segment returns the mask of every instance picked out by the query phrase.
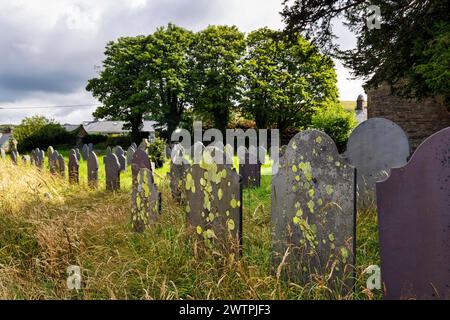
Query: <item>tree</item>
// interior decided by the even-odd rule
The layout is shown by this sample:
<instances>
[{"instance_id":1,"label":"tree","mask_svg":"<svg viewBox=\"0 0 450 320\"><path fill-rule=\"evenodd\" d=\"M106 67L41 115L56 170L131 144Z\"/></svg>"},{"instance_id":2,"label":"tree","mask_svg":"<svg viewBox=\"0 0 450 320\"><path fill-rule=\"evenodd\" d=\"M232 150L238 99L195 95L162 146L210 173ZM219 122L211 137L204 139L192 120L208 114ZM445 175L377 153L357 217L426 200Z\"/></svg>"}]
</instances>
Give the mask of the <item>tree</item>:
<instances>
[{"instance_id":1,"label":"tree","mask_svg":"<svg viewBox=\"0 0 450 320\"><path fill-rule=\"evenodd\" d=\"M140 129L143 122L143 115L155 112L155 96L154 87L148 85L147 76L148 65L143 57L150 37L141 36L120 38L115 42L109 42L106 47L105 56L102 69L98 77L89 80L86 90L91 92L103 105L97 108L93 115L100 119L119 120L126 121L128 127L131 127L131 132L133 140L137 142L141 139Z\"/></svg>"},{"instance_id":2,"label":"tree","mask_svg":"<svg viewBox=\"0 0 450 320\"><path fill-rule=\"evenodd\" d=\"M450 90L448 72L450 68L450 48L449 44L450 34L450 2L446 0L401 0L397 1L383 0L366 1L362 0L330 1L308 0L295 0L293 4L289 1L285 0L282 14L286 23L286 29L289 33L300 32L310 38L323 49L331 52L343 61L344 65L352 69L354 76L365 79L369 87L374 87L384 82L391 84L395 92L404 96L421 98L429 96L443 96L450 104ZM356 48L348 50L340 50L333 40L335 36L332 27L332 22L336 19L343 19L346 25L357 37L357 43ZM371 4L379 7L381 15L381 21L380 28L370 28L370 22L375 11L371 11Z\"/></svg>"},{"instance_id":3,"label":"tree","mask_svg":"<svg viewBox=\"0 0 450 320\"><path fill-rule=\"evenodd\" d=\"M192 69L193 106L194 112L204 120L212 122L216 128L222 131L226 129L228 123L232 112L236 107L240 96L240 84L241 78L240 65L245 49L245 36L234 26L210 26L195 35L194 41L191 47L191 60L190 64Z\"/></svg>"},{"instance_id":4,"label":"tree","mask_svg":"<svg viewBox=\"0 0 450 320\"><path fill-rule=\"evenodd\" d=\"M249 34L247 40L248 49L243 69L245 88L241 105L245 113L250 115L255 121L258 128L265 128L276 125L280 132L292 127L292 128L307 127L311 122L311 117L316 109L322 105L337 101L338 93L333 60L319 53L317 48L300 36L294 37L288 37L281 32L263 28Z\"/></svg>"},{"instance_id":5,"label":"tree","mask_svg":"<svg viewBox=\"0 0 450 320\"><path fill-rule=\"evenodd\" d=\"M190 75L190 69L188 65L188 48L191 44L193 36L192 32L172 24L170 24L165 28L159 28L149 39L143 59L149 68L145 71L149 85L156 94L157 106L152 118L167 126L167 138L170 138L171 134L179 125L185 110L189 104L192 95L191 91L192 87L189 85Z\"/></svg>"}]
</instances>

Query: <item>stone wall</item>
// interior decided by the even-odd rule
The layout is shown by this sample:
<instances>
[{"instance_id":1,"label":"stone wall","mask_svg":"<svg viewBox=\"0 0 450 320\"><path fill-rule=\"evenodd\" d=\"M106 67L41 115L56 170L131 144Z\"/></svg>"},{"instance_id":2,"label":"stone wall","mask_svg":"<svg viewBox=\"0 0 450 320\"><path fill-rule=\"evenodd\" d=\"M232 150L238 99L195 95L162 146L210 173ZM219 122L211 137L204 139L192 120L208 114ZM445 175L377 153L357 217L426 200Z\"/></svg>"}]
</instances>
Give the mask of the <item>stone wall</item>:
<instances>
[{"instance_id":1,"label":"stone wall","mask_svg":"<svg viewBox=\"0 0 450 320\"><path fill-rule=\"evenodd\" d=\"M420 143L429 136L442 129L450 126L450 114L443 102L435 98L431 98L420 101L401 98L392 94L389 86L385 85L375 89L368 90L368 118L379 117L388 119L395 122L404 129L409 138L412 150L415 150Z\"/></svg>"}]
</instances>

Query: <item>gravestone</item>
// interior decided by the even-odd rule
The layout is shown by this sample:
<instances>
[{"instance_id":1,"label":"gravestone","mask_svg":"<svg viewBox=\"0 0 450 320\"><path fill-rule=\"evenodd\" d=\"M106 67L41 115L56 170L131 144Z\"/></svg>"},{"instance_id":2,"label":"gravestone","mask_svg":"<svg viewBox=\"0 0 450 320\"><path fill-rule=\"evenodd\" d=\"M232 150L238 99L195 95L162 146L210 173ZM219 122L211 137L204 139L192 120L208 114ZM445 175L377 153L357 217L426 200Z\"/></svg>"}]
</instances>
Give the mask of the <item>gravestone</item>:
<instances>
[{"instance_id":1,"label":"gravestone","mask_svg":"<svg viewBox=\"0 0 450 320\"><path fill-rule=\"evenodd\" d=\"M94 149L93 143L89 143L88 146L89 153L95 150Z\"/></svg>"},{"instance_id":2,"label":"gravestone","mask_svg":"<svg viewBox=\"0 0 450 320\"><path fill-rule=\"evenodd\" d=\"M108 156L108 155L112 154L112 150L111 147L108 146L106 149L106 156Z\"/></svg>"},{"instance_id":3,"label":"gravestone","mask_svg":"<svg viewBox=\"0 0 450 320\"><path fill-rule=\"evenodd\" d=\"M37 168L42 169L44 166L45 153L44 151L39 149L40 148L37 148L33 150L31 154L32 160L32 162Z\"/></svg>"},{"instance_id":4,"label":"gravestone","mask_svg":"<svg viewBox=\"0 0 450 320\"><path fill-rule=\"evenodd\" d=\"M78 161L78 163L81 159L82 158L79 148L75 148L74 151L75 149L75 154Z\"/></svg>"},{"instance_id":5,"label":"gravestone","mask_svg":"<svg viewBox=\"0 0 450 320\"><path fill-rule=\"evenodd\" d=\"M88 183L91 188L97 188L98 186L98 171L99 167L98 158L94 151L90 151L88 160L87 164L88 172Z\"/></svg>"},{"instance_id":6,"label":"gravestone","mask_svg":"<svg viewBox=\"0 0 450 320\"><path fill-rule=\"evenodd\" d=\"M109 153L104 158L105 172L106 186L106 190L113 191L119 190L120 188L120 164L118 159L116 155L115 154Z\"/></svg>"},{"instance_id":7,"label":"gravestone","mask_svg":"<svg viewBox=\"0 0 450 320\"><path fill-rule=\"evenodd\" d=\"M381 118L371 118L358 126L352 133L348 141L346 155L349 163L357 169L357 192L358 208L366 208L374 205L375 195L375 185L377 181L384 180L389 174L391 168L399 167L405 165L410 154L410 149L408 139L401 127L389 120Z\"/></svg>"},{"instance_id":8,"label":"gravestone","mask_svg":"<svg viewBox=\"0 0 450 320\"><path fill-rule=\"evenodd\" d=\"M121 146L116 146L114 152L118 159L120 164L120 170L124 172L126 171L127 165L127 159L125 156L125 152Z\"/></svg>"},{"instance_id":9,"label":"gravestone","mask_svg":"<svg viewBox=\"0 0 450 320\"><path fill-rule=\"evenodd\" d=\"M13 164L16 165L18 164L18 161L19 155L17 151L14 150L10 152L10 158Z\"/></svg>"},{"instance_id":10,"label":"gravestone","mask_svg":"<svg viewBox=\"0 0 450 320\"><path fill-rule=\"evenodd\" d=\"M63 156L59 154L58 153L57 162L57 170L59 174L63 177L65 176L65 160Z\"/></svg>"},{"instance_id":11,"label":"gravestone","mask_svg":"<svg viewBox=\"0 0 450 320\"><path fill-rule=\"evenodd\" d=\"M131 145L131 146L135 151L138 147L137 144L133 142Z\"/></svg>"},{"instance_id":12,"label":"gravestone","mask_svg":"<svg viewBox=\"0 0 450 320\"><path fill-rule=\"evenodd\" d=\"M240 177L237 173L230 165L224 164L217 164L211 160L213 155L211 150L206 150L203 154L202 161L198 164L193 164L188 171L184 182L186 190L186 208L188 224L194 229L196 234L203 240L207 247L222 251L236 254L240 254L242 242L242 186ZM221 151L217 149L213 153L220 156Z\"/></svg>"},{"instance_id":13,"label":"gravestone","mask_svg":"<svg viewBox=\"0 0 450 320\"><path fill-rule=\"evenodd\" d=\"M69 181L70 183L74 183L78 184L79 182L79 164L76 150L75 149L71 149L69 153L68 167Z\"/></svg>"},{"instance_id":14,"label":"gravestone","mask_svg":"<svg viewBox=\"0 0 450 320\"><path fill-rule=\"evenodd\" d=\"M135 150L137 150L132 146L130 146L127 150L127 164L130 165L131 165Z\"/></svg>"},{"instance_id":15,"label":"gravestone","mask_svg":"<svg viewBox=\"0 0 450 320\"><path fill-rule=\"evenodd\" d=\"M149 143L148 139L144 139L146 138L142 139L142 141L139 146L138 149L141 149L145 151L149 147L150 143Z\"/></svg>"},{"instance_id":16,"label":"gravestone","mask_svg":"<svg viewBox=\"0 0 450 320\"><path fill-rule=\"evenodd\" d=\"M183 203L185 196L185 190L184 183L187 171L188 171L190 166L188 161L184 157L184 150L180 143L173 146L171 158L170 171L169 170L170 187L173 198L179 203Z\"/></svg>"},{"instance_id":17,"label":"gravestone","mask_svg":"<svg viewBox=\"0 0 450 320\"><path fill-rule=\"evenodd\" d=\"M23 155L22 158L22 162L25 167L29 162L30 164L31 160L30 156L26 155Z\"/></svg>"},{"instance_id":18,"label":"gravestone","mask_svg":"<svg viewBox=\"0 0 450 320\"><path fill-rule=\"evenodd\" d=\"M258 160L256 155L255 155L256 163L250 163L250 152L246 151L245 154L245 159L242 161L240 161L239 168L239 173L242 178L243 188L253 187L260 187L261 181L261 164Z\"/></svg>"},{"instance_id":19,"label":"gravestone","mask_svg":"<svg viewBox=\"0 0 450 320\"><path fill-rule=\"evenodd\" d=\"M450 127L433 135L424 141L415 151L407 165L401 168L392 169L389 178L382 182L377 182L377 197L381 268L381 275L385 290L385 299L445 299L450 300Z\"/></svg>"},{"instance_id":20,"label":"gravestone","mask_svg":"<svg viewBox=\"0 0 450 320\"><path fill-rule=\"evenodd\" d=\"M48 158L49 160L49 170L51 174L56 174L58 171L58 157L59 155L57 151L52 149L50 150L51 147L49 147L48 152L48 154L50 154ZM51 151L53 152L50 152Z\"/></svg>"},{"instance_id":21,"label":"gravestone","mask_svg":"<svg viewBox=\"0 0 450 320\"><path fill-rule=\"evenodd\" d=\"M138 173L135 182L132 187L132 228L134 232L143 232L147 226L149 226L156 221L161 211L161 195L154 181L152 173L149 169L141 168Z\"/></svg>"},{"instance_id":22,"label":"gravestone","mask_svg":"<svg viewBox=\"0 0 450 320\"><path fill-rule=\"evenodd\" d=\"M2 160L5 160L6 158L6 154L3 148L0 148L0 153Z\"/></svg>"},{"instance_id":23,"label":"gravestone","mask_svg":"<svg viewBox=\"0 0 450 320\"><path fill-rule=\"evenodd\" d=\"M135 180L140 169L145 168L151 170L151 165L148 154L142 149L138 148L135 152L133 156L132 165L132 180L135 184Z\"/></svg>"},{"instance_id":24,"label":"gravestone","mask_svg":"<svg viewBox=\"0 0 450 320\"><path fill-rule=\"evenodd\" d=\"M283 277L304 284L311 282L316 275L320 276L329 288L345 294L352 291L353 281L355 242L355 170L340 157L336 146L331 138L323 132L315 130L307 130L299 133L292 138L279 160L278 171L272 178L272 200L271 215L273 250L272 255L272 267L276 270L285 258L286 264L283 268Z\"/></svg>"},{"instance_id":25,"label":"gravestone","mask_svg":"<svg viewBox=\"0 0 450 320\"><path fill-rule=\"evenodd\" d=\"M55 151L53 147L51 146L49 146L47 150L47 158L50 159L50 157L54 152Z\"/></svg>"},{"instance_id":26,"label":"gravestone","mask_svg":"<svg viewBox=\"0 0 450 320\"><path fill-rule=\"evenodd\" d=\"M89 156L89 149L88 145L84 144L82 148L82 152L81 152L83 160L87 161Z\"/></svg>"}]
</instances>

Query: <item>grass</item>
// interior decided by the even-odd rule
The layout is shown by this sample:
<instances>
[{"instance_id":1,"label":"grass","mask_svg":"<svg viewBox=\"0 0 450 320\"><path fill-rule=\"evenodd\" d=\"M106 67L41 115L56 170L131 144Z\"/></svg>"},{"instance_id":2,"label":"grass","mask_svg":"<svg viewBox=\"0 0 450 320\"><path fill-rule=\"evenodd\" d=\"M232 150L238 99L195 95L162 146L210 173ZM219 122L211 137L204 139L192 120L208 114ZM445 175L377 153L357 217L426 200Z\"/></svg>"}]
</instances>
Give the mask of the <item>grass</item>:
<instances>
[{"instance_id":1,"label":"grass","mask_svg":"<svg viewBox=\"0 0 450 320\"><path fill-rule=\"evenodd\" d=\"M98 191L87 188L85 161L80 165L81 185L70 185L67 181L31 167L14 166L8 161L0 161L0 299L325 299L330 297L329 290L318 281L309 283L305 286L282 281L270 272L270 227L271 176L263 176L261 188L244 190L244 245L242 258L237 259L204 249L201 243L197 242L185 225L185 213L171 198L166 176L167 166L157 170L158 183L163 196L162 214L159 222L143 234L132 234L130 222L130 170L122 175L122 188L120 192L112 193L104 191L104 183ZM379 263L376 214L373 209L358 215L356 283L355 292L347 296L332 296L338 299L376 299L381 297L364 289L366 276L361 273L367 266ZM81 266L83 288L80 292L66 290L66 270L69 265ZM104 176L102 156L99 158L101 180Z\"/></svg>"}]
</instances>

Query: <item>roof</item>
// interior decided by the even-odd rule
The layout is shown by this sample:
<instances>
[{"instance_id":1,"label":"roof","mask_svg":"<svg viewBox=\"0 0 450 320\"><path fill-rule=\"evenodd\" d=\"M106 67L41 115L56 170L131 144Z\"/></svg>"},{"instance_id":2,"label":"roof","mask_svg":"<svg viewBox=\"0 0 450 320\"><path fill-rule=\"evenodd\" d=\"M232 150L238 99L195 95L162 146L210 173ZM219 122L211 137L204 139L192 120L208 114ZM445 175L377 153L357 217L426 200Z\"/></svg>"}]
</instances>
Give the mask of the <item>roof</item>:
<instances>
[{"instance_id":1,"label":"roof","mask_svg":"<svg viewBox=\"0 0 450 320\"><path fill-rule=\"evenodd\" d=\"M103 133L107 134L120 133L125 133L131 131L127 129L123 129L125 122L123 121L94 121L92 122L83 123L84 130L88 133ZM157 122L153 121L143 121L143 127L140 132L154 132Z\"/></svg>"},{"instance_id":2,"label":"roof","mask_svg":"<svg viewBox=\"0 0 450 320\"><path fill-rule=\"evenodd\" d=\"M80 127L80 125L69 124L65 124L61 126L67 131L70 132L74 131Z\"/></svg>"},{"instance_id":3,"label":"roof","mask_svg":"<svg viewBox=\"0 0 450 320\"><path fill-rule=\"evenodd\" d=\"M2 147L8 145L9 139L11 135L10 133L0 133L0 147Z\"/></svg>"}]
</instances>

